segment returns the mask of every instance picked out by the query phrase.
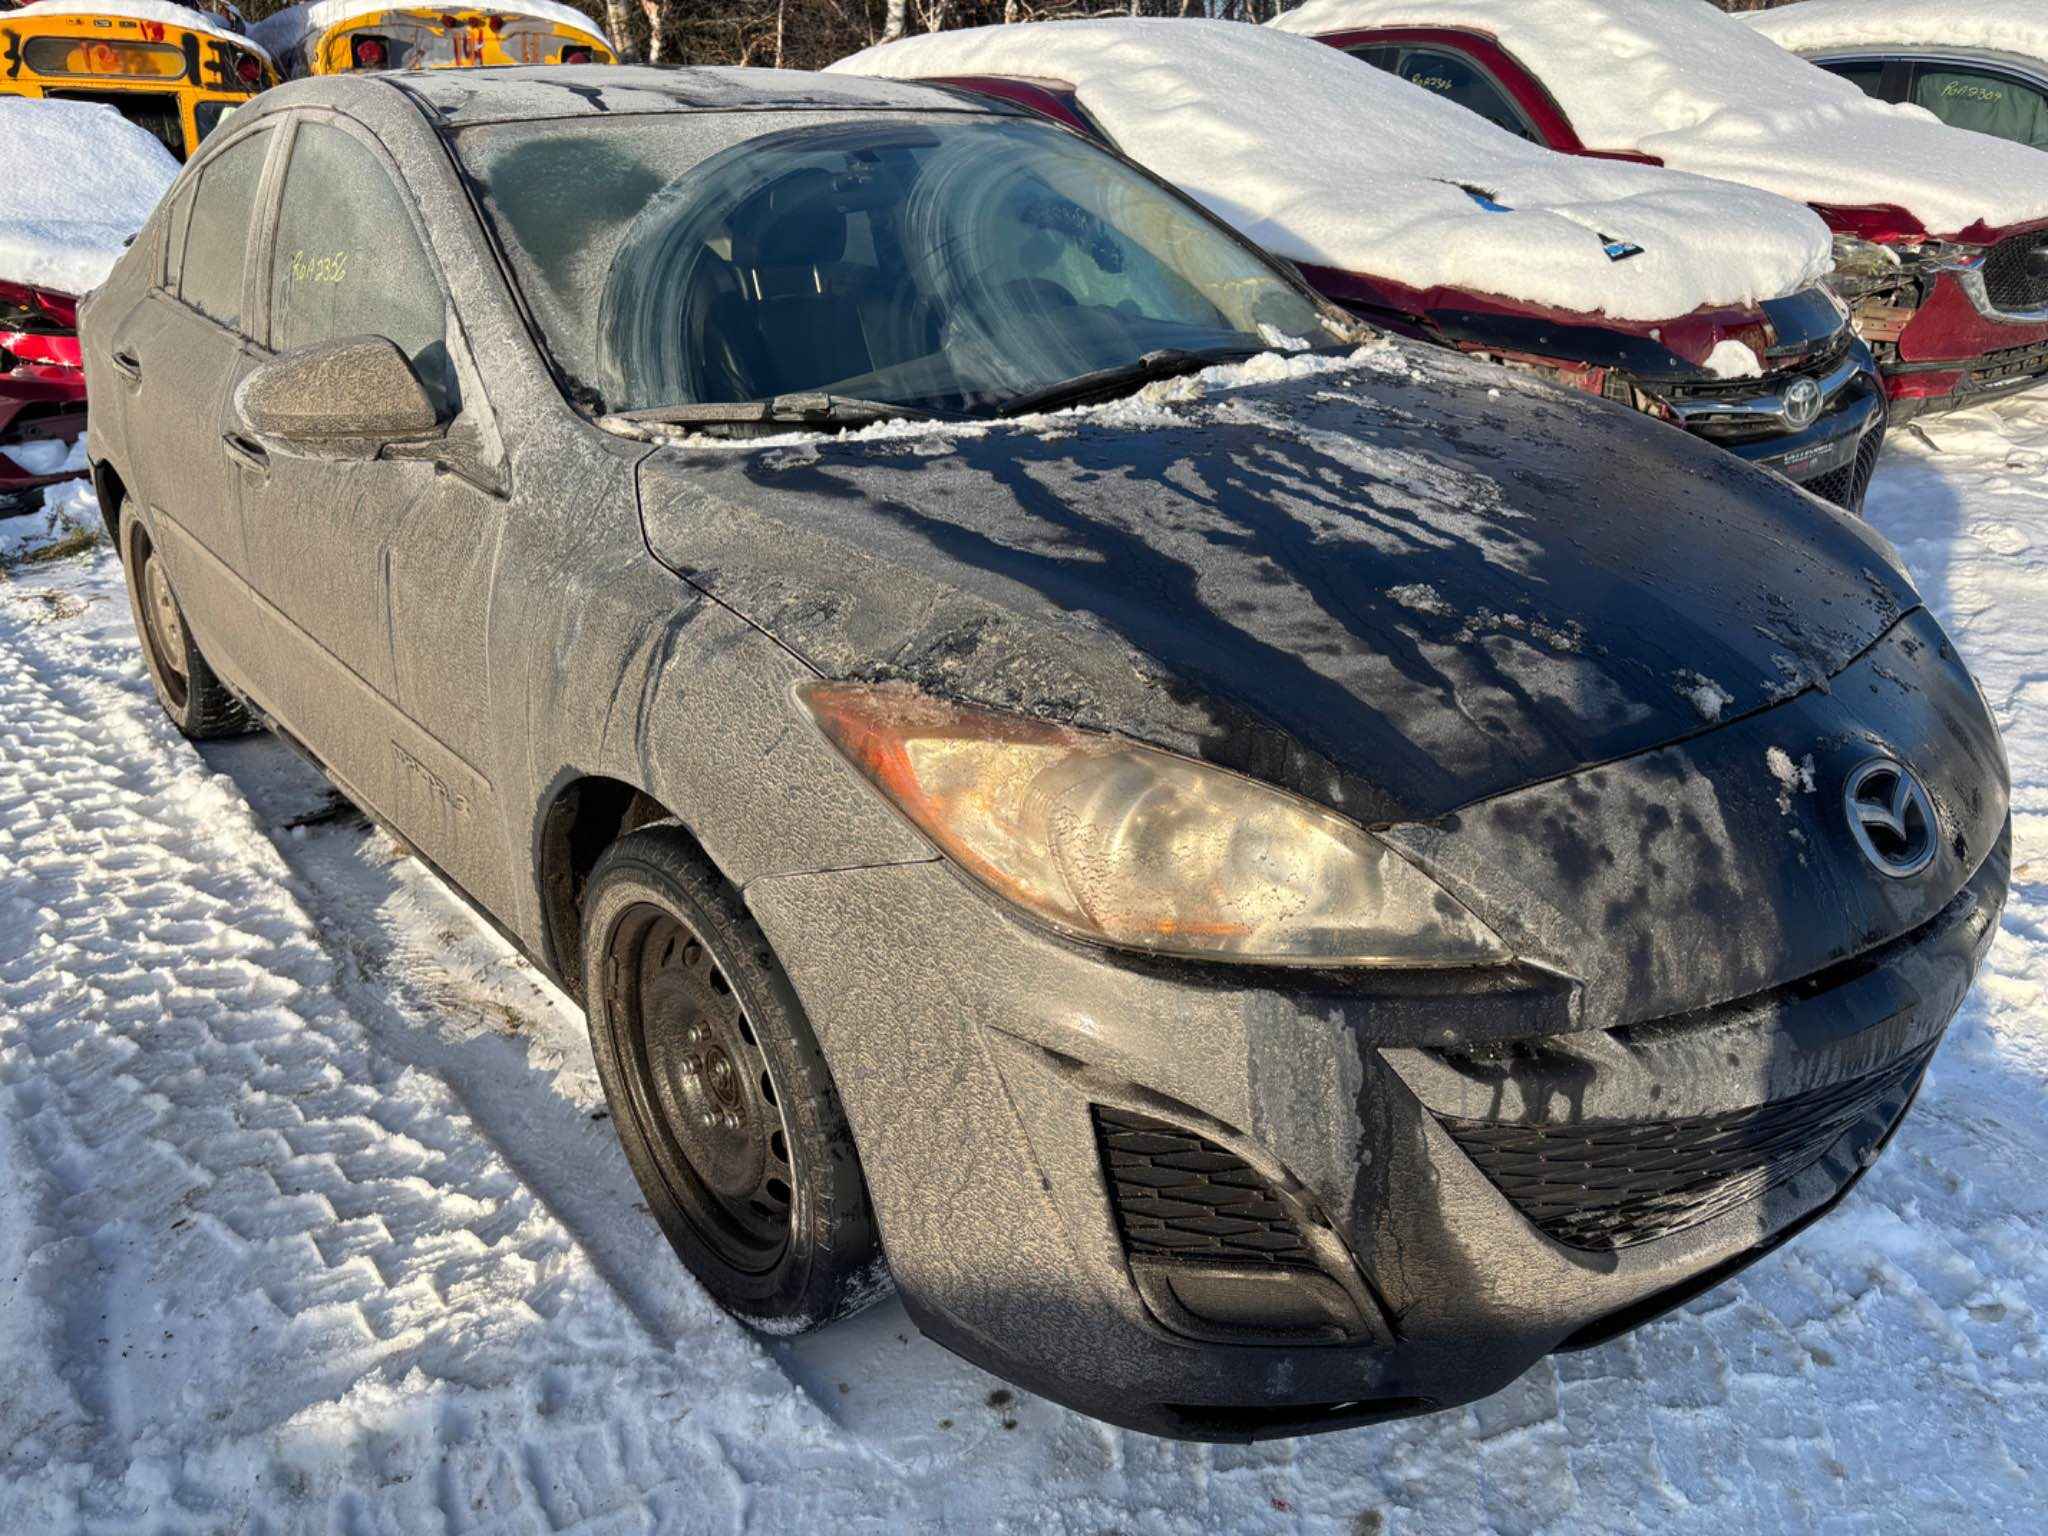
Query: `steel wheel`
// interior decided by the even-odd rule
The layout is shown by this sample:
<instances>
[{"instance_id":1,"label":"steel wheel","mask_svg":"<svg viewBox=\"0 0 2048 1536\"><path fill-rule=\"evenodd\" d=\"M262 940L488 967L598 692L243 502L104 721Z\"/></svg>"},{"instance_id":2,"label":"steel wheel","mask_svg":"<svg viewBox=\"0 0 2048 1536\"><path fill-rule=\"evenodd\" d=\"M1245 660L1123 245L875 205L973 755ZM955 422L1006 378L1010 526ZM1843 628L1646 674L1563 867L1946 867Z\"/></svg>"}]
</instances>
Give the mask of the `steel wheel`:
<instances>
[{"instance_id":1,"label":"steel wheel","mask_svg":"<svg viewBox=\"0 0 2048 1536\"><path fill-rule=\"evenodd\" d=\"M606 963L613 975L633 978L621 999L621 1043L636 1069L630 1073L636 1116L670 1189L718 1257L738 1270L756 1274L774 1267L786 1249L791 1233L792 1190L788 1143L773 1081L754 1029L729 982L699 938L678 918L650 904L633 907L613 931Z\"/></svg>"},{"instance_id":2,"label":"steel wheel","mask_svg":"<svg viewBox=\"0 0 2048 1536\"><path fill-rule=\"evenodd\" d=\"M888 1279L855 1138L822 1048L794 986L741 896L676 824L656 822L623 835L596 862L581 901L582 978L594 1054L620 1142L650 1211L670 1243L713 1297L750 1324L786 1337L853 1313L888 1292Z\"/></svg>"},{"instance_id":3,"label":"steel wheel","mask_svg":"<svg viewBox=\"0 0 2048 1536\"><path fill-rule=\"evenodd\" d=\"M189 695L188 640L185 625L160 559L145 537L140 579L145 642L160 671L160 680L173 708L183 709Z\"/></svg>"},{"instance_id":4,"label":"steel wheel","mask_svg":"<svg viewBox=\"0 0 2048 1536\"><path fill-rule=\"evenodd\" d=\"M240 698L225 685L202 654L151 535L137 517L127 516L119 524L119 540L135 625L145 665L164 711L183 734L194 739L208 739L245 733L255 724Z\"/></svg>"}]
</instances>

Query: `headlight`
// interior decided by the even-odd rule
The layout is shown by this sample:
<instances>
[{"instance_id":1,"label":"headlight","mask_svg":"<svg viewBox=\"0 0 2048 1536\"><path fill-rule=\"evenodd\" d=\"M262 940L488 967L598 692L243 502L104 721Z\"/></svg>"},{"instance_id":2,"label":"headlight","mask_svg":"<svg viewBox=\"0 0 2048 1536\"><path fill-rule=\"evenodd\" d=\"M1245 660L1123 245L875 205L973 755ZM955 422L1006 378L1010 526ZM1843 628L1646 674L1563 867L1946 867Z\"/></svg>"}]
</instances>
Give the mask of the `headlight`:
<instances>
[{"instance_id":1,"label":"headlight","mask_svg":"<svg viewBox=\"0 0 2048 1536\"><path fill-rule=\"evenodd\" d=\"M1250 963L1404 966L1470 965L1507 959L1508 951L1483 924L1426 876L1354 825L1291 794L1155 749L1027 718L951 705L905 688L820 684L802 689L802 701L836 748L950 859L994 893L1068 933L1121 947Z\"/></svg>"}]
</instances>

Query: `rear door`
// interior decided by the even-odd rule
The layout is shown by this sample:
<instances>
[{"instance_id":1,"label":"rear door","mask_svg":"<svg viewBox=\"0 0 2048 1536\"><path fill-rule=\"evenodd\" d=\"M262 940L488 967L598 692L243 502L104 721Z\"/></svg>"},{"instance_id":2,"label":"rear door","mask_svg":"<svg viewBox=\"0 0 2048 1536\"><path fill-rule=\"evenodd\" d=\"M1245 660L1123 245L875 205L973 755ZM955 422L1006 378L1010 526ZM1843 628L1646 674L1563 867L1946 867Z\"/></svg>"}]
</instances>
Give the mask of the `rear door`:
<instances>
[{"instance_id":1,"label":"rear door","mask_svg":"<svg viewBox=\"0 0 2048 1536\"><path fill-rule=\"evenodd\" d=\"M448 426L449 453L388 446L375 459L326 460L271 450L244 438L239 491L245 545L258 591L275 616L278 651L291 659L275 707L308 746L389 822L487 906L497 900L505 862L496 846L496 792L485 760L491 681L484 640L504 499L480 467L492 457L496 429L463 347L461 334L414 200L383 147L359 124L329 112L294 113L272 240L258 268L268 307L268 348L276 354L348 336L381 335L400 347Z\"/></svg>"},{"instance_id":2,"label":"rear door","mask_svg":"<svg viewBox=\"0 0 2048 1536\"><path fill-rule=\"evenodd\" d=\"M111 356L130 453L131 490L152 510L158 546L193 630L208 657L236 686L250 690L263 652L255 632L232 462L224 451L222 425L228 396L251 361L247 275L251 227L260 221L277 129L267 122L226 140L178 185L167 221L157 280L111 331Z\"/></svg>"}]
</instances>

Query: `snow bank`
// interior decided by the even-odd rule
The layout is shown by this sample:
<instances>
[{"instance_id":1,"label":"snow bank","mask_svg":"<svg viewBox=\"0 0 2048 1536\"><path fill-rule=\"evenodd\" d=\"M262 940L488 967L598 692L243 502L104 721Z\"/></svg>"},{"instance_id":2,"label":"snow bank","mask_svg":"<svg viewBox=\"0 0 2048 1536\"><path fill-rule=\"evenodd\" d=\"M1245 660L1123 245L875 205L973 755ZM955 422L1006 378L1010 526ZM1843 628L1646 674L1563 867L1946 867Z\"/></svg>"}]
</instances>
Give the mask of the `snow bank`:
<instances>
[{"instance_id":1,"label":"snow bank","mask_svg":"<svg viewBox=\"0 0 2048 1536\"><path fill-rule=\"evenodd\" d=\"M177 173L178 165L152 134L125 121L110 107L89 103L0 96L0 166L33 168L33 175L0 174L0 278L78 295L99 284Z\"/></svg>"},{"instance_id":2,"label":"snow bank","mask_svg":"<svg viewBox=\"0 0 2048 1536\"><path fill-rule=\"evenodd\" d=\"M2048 60L2048 7L2039 0L1800 0L1780 9L1743 15L1742 20L1785 48L1797 51L1860 46L1950 47L2002 51Z\"/></svg>"},{"instance_id":3,"label":"snow bank","mask_svg":"<svg viewBox=\"0 0 2048 1536\"><path fill-rule=\"evenodd\" d=\"M1827 233L1811 213L1774 198L1644 166L1568 158L1525 142L1449 102L1314 43L1226 21L1102 20L984 28L914 37L866 50L830 67L836 71L911 79L965 75L1029 76L1062 80L1121 148L1265 247L1297 261L1386 278L1419 288L1450 287L1633 321L1667 319L1701 308L1784 296L1816 280L1830 264ZM1640 247L1642 253L1613 261L1604 249L1611 239Z\"/></svg>"},{"instance_id":4,"label":"snow bank","mask_svg":"<svg viewBox=\"0 0 2048 1536\"><path fill-rule=\"evenodd\" d=\"M1677 169L1738 181L1808 203L1903 206L1935 234L1959 232L1979 222L1998 227L2048 217L2048 162L2034 149L1942 126L1921 110L1878 102L1701 0L1310 0L1267 25L1305 35L1390 26L1458 27L1489 34L1543 81L1588 149L1644 152Z\"/></svg>"},{"instance_id":5,"label":"snow bank","mask_svg":"<svg viewBox=\"0 0 2048 1536\"><path fill-rule=\"evenodd\" d=\"M156 22L227 40L252 51L263 52L260 44L253 44L249 33L237 29L235 21L162 0L33 0L22 9L32 17L67 16L94 17L121 17Z\"/></svg>"},{"instance_id":6,"label":"snow bank","mask_svg":"<svg viewBox=\"0 0 2048 1536\"><path fill-rule=\"evenodd\" d=\"M404 0L302 0L252 24L251 35L277 59L288 59L303 43L334 27L374 14L412 9L444 14L444 7L427 3L409 7ZM601 25L580 11L551 0L491 0L487 3L446 8L457 14L477 12L525 17L571 27L608 43Z\"/></svg>"}]
</instances>

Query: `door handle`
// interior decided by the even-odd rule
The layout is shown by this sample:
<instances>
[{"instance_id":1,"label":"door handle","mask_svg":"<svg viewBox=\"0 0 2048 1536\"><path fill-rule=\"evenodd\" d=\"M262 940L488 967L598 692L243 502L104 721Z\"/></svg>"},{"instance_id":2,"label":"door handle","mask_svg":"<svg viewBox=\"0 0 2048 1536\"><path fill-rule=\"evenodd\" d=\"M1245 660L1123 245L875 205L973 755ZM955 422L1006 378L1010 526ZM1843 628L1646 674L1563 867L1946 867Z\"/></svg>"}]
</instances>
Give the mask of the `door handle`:
<instances>
[{"instance_id":1,"label":"door handle","mask_svg":"<svg viewBox=\"0 0 2048 1536\"><path fill-rule=\"evenodd\" d=\"M223 435L222 443L229 456L247 468L260 474L268 474L268 454L263 448L246 437L232 433Z\"/></svg>"},{"instance_id":2,"label":"door handle","mask_svg":"<svg viewBox=\"0 0 2048 1536\"><path fill-rule=\"evenodd\" d=\"M139 382L141 375L141 361L134 353L125 351L115 351L110 356L111 364L118 373L130 382Z\"/></svg>"}]
</instances>

